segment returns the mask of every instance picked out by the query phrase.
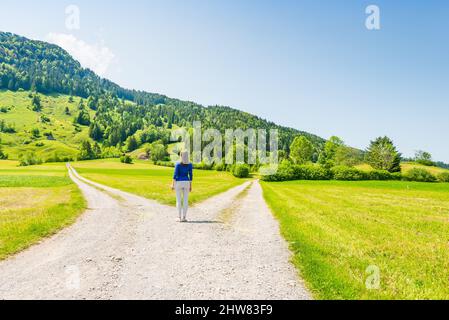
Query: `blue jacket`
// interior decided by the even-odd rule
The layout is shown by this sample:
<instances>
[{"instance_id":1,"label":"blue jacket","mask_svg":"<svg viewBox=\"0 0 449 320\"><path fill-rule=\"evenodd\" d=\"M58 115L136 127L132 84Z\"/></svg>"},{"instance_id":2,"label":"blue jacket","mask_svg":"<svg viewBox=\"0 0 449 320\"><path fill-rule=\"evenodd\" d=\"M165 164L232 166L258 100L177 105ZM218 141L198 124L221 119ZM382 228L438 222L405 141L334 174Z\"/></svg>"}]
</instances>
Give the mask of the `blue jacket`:
<instances>
[{"instance_id":1,"label":"blue jacket","mask_svg":"<svg viewBox=\"0 0 449 320\"><path fill-rule=\"evenodd\" d=\"M180 164L182 163L177 163L175 167L173 179L176 181L193 181L193 166L191 163L186 165Z\"/></svg>"}]
</instances>

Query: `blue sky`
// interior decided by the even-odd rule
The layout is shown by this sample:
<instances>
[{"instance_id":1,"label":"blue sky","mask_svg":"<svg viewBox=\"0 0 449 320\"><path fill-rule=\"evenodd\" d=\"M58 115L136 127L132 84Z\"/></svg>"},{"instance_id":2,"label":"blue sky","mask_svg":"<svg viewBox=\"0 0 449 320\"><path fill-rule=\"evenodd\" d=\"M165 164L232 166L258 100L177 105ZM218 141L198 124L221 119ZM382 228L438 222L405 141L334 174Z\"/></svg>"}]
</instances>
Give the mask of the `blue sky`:
<instances>
[{"instance_id":1,"label":"blue sky","mask_svg":"<svg viewBox=\"0 0 449 320\"><path fill-rule=\"evenodd\" d=\"M372 139L381 135L389 135L407 157L419 149L430 151L436 160L449 161L449 89L449 2L445 1L260 1L184 1L60 1L40 0L3 3L0 13L0 30L58 43L69 48L78 59L122 86L156 92L209 105L214 104L226 105L253 113L278 123L314 133L326 138L337 134L350 145L364 149ZM365 28L365 9L370 3L380 7L381 30L370 31ZM66 6L76 4L80 10L80 30L66 29Z\"/></svg>"}]
</instances>

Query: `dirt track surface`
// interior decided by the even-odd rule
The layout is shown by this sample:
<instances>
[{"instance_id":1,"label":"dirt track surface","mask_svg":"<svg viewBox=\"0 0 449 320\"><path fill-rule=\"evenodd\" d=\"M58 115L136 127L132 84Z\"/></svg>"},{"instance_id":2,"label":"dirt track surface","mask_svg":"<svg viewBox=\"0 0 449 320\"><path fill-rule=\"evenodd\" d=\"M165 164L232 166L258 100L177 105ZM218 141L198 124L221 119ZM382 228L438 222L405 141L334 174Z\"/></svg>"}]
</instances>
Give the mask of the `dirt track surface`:
<instances>
[{"instance_id":1,"label":"dirt track surface","mask_svg":"<svg viewBox=\"0 0 449 320\"><path fill-rule=\"evenodd\" d=\"M207 200L189 210L188 223L176 223L177 212L174 208L92 182L80 176L71 166L68 173L82 191L88 203L88 210L75 224L23 252L0 263L0 299L310 299L310 295L289 260L291 255L285 242L279 234L279 227L263 200L261 188L258 182L249 182Z\"/></svg>"}]
</instances>

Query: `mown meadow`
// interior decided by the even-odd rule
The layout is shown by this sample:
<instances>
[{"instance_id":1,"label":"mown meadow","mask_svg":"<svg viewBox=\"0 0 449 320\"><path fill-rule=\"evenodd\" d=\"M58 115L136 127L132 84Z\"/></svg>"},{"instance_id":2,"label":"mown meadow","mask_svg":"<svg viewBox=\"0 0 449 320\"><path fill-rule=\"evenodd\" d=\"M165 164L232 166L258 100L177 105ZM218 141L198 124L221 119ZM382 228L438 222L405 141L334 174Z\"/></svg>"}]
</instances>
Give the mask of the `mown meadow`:
<instances>
[{"instance_id":1,"label":"mown meadow","mask_svg":"<svg viewBox=\"0 0 449 320\"><path fill-rule=\"evenodd\" d=\"M18 167L18 161L0 161L0 260L28 247L45 237L49 236L76 221L77 217L83 212L86 206L83 198L79 190L69 178L64 164L50 164L38 166Z\"/></svg>"},{"instance_id":2,"label":"mown meadow","mask_svg":"<svg viewBox=\"0 0 449 320\"><path fill-rule=\"evenodd\" d=\"M174 205L175 201L174 193L171 188L173 173L173 168L152 165L147 161L141 161L137 160L132 164L126 164L122 163L117 159L105 159L99 160L76 162L71 165L84 177L93 181L115 188L161 202L165 204ZM221 172L210 170L194 170L194 174L193 191L190 196L191 203L197 203L243 183L245 179L238 179L228 172Z\"/></svg>"},{"instance_id":3,"label":"mown meadow","mask_svg":"<svg viewBox=\"0 0 449 320\"><path fill-rule=\"evenodd\" d=\"M449 299L449 184L440 184L394 181L290 181L288 182L262 182L265 199L280 222L281 232L288 241L294 254L293 262L307 282L317 299Z\"/></svg>"}]
</instances>

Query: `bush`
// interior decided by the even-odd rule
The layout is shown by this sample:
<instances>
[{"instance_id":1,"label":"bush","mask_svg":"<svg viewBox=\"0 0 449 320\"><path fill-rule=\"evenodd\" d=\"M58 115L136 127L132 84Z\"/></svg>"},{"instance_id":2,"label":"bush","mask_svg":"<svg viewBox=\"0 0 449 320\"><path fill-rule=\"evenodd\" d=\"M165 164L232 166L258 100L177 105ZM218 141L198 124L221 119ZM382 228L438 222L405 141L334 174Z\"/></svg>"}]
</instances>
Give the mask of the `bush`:
<instances>
[{"instance_id":1,"label":"bush","mask_svg":"<svg viewBox=\"0 0 449 320\"><path fill-rule=\"evenodd\" d=\"M233 174L236 177L241 178L245 178L249 177L249 175L250 171L248 166L244 164L239 164L234 167Z\"/></svg>"},{"instance_id":2,"label":"bush","mask_svg":"<svg viewBox=\"0 0 449 320\"><path fill-rule=\"evenodd\" d=\"M173 167L171 168L175 167L175 163L171 161L154 161L154 165L166 167Z\"/></svg>"},{"instance_id":3,"label":"bush","mask_svg":"<svg viewBox=\"0 0 449 320\"><path fill-rule=\"evenodd\" d=\"M283 160L279 166L276 174L272 175L265 175L260 178L264 181L278 181L301 180L330 180L332 177L331 171L324 166L311 164L309 165L295 165L287 160Z\"/></svg>"},{"instance_id":4,"label":"bush","mask_svg":"<svg viewBox=\"0 0 449 320\"><path fill-rule=\"evenodd\" d=\"M369 178L367 173L363 171L359 170L355 168L343 166L338 166L331 169L333 177L336 180L354 181L367 180Z\"/></svg>"},{"instance_id":5,"label":"bush","mask_svg":"<svg viewBox=\"0 0 449 320\"><path fill-rule=\"evenodd\" d=\"M323 166L319 165L297 165L293 167L294 177L294 179L299 180L327 180L331 179L332 176L330 171Z\"/></svg>"},{"instance_id":6,"label":"bush","mask_svg":"<svg viewBox=\"0 0 449 320\"><path fill-rule=\"evenodd\" d=\"M436 182L437 178L427 170L419 168L413 168L405 174L404 178L408 181L425 182Z\"/></svg>"},{"instance_id":7,"label":"bush","mask_svg":"<svg viewBox=\"0 0 449 320\"><path fill-rule=\"evenodd\" d=\"M37 128L33 128L31 131L32 137L37 138L41 137L40 136L40 130Z\"/></svg>"},{"instance_id":8,"label":"bush","mask_svg":"<svg viewBox=\"0 0 449 320\"><path fill-rule=\"evenodd\" d=\"M270 175L263 175L261 176L261 180L266 181L284 181L295 180L295 178L294 165L288 160L284 159L279 165L276 174Z\"/></svg>"},{"instance_id":9,"label":"bush","mask_svg":"<svg viewBox=\"0 0 449 320\"><path fill-rule=\"evenodd\" d=\"M447 182L445 183L449 182L449 172L444 172L438 175L438 180L441 182Z\"/></svg>"},{"instance_id":10,"label":"bush","mask_svg":"<svg viewBox=\"0 0 449 320\"><path fill-rule=\"evenodd\" d=\"M121 163L130 164L134 163L133 162L132 158L128 155L124 155L120 157L120 159Z\"/></svg>"},{"instance_id":11,"label":"bush","mask_svg":"<svg viewBox=\"0 0 449 320\"><path fill-rule=\"evenodd\" d=\"M30 152L23 155L22 153L19 157L19 165L22 166L28 166L42 164L42 160L35 155L35 153L31 152Z\"/></svg>"},{"instance_id":12,"label":"bush","mask_svg":"<svg viewBox=\"0 0 449 320\"><path fill-rule=\"evenodd\" d=\"M101 154L101 158L120 158L122 154L122 153L118 148L114 147L106 147L102 149Z\"/></svg>"},{"instance_id":13,"label":"bush","mask_svg":"<svg viewBox=\"0 0 449 320\"><path fill-rule=\"evenodd\" d=\"M336 166L330 169L325 166L316 164L306 165L295 165L285 159L279 166L276 175L270 175L262 176L260 180L267 181L278 181L301 180L332 180L330 179L349 181L372 180L402 180L402 173L393 173L383 170L375 170L367 172L352 167L344 166Z\"/></svg>"},{"instance_id":14,"label":"bush","mask_svg":"<svg viewBox=\"0 0 449 320\"><path fill-rule=\"evenodd\" d=\"M6 160L8 159L8 155L5 153L3 151L0 145L0 160Z\"/></svg>"},{"instance_id":15,"label":"bush","mask_svg":"<svg viewBox=\"0 0 449 320\"><path fill-rule=\"evenodd\" d=\"M401 180L402 178L402 174L400 173L391 173L385 170L372 170L374 171L366 172L365 174L367 179L372 180Z\"/></svg>"},{"instance_id":16,"label":"bush","mask_svg":"<svg viewBox=\"0 0 449 320\"><path fill-rule=\"evenodd\" d=\"M8 124L4 121L6 120L0 120L0 132L7 133L15 133L16 131L15 126L12 124Z\"/></svg>"},{"instance_id":17,"label":"bush","mask_svg":"<svg viewBox=\"0 0 449 320\"><path fill-rule=\"evenodd\" d=\"M50 123L51 121L49 117L43 114L40 116L40 121L43 123Z\"/></svg>"},{"instance_id":18,"label":"bush","mask_svg":"<svg viewBox=\"0 0 449 320\"><path fill-rule=\"evenodd\" d=\"M435 163L433 161L426 159L420 159L416 160L416 163L426 166L435 166Z\"/></svg>"},{"instance_id":19,"label":"bush","mask_svg":"<svg viewBox=\"0 0 449 320\"><path fill-rule=\"evenodd\" d=\"M202 163L195 164L192 166L196 169L203 170L212 170L213 168L213 164L208 164L204 162L200 162Z\"/></svg>"},{"instance_id":20,"label":"bush","mask_svg":"<svg viewBox=\"0 0 449 320\"><path fill-rule=\"evenodd\" d=\"M218 163L214 165L213 168L214 170L219 171L224 171L226 170L226 166L222 163Z\"/></svg>"},{"instance_id":21,"label":"bush","mask_svg":"<svg viewBox=\"0 0 449 320\"><path fill-rule=\"evenodd\" d=\"M157 141L152 143L146 151L152 161L163 161L167 156L166 146L159 141Z\"/></svg>"}]
</instances>

